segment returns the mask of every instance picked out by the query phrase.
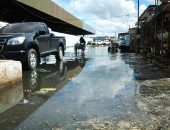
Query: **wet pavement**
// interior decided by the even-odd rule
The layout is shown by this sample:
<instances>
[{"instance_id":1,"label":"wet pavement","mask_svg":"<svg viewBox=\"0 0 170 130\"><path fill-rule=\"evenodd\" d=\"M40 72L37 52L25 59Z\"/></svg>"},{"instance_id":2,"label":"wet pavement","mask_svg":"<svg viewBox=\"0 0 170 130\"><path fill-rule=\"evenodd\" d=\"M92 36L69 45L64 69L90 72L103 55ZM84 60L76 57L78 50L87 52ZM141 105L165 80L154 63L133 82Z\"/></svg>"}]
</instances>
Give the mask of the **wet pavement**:
<instances>
[{"instance_id":1,"label":"wet pavement","mask_svg":"<svg viewBox=\"0 0 170 130\"><path fill-rule=\"evenodd\" d=\"M24 99L18 104L0 115L0 128L4 129L29 130L40 130L77 129L121 129L150 130L167 130L170 126L170 75L169 70L163 70L156 66L143 60L140 55L127 53L108 53L107 47L88 47L84 54L80 52L75 56L72 48L68 49L64 58L64 62L56 62L54 56L47 57L42 59L42 63L38 69L33 71L23 71L23 86Z\"/></svg>"}]
</instances>

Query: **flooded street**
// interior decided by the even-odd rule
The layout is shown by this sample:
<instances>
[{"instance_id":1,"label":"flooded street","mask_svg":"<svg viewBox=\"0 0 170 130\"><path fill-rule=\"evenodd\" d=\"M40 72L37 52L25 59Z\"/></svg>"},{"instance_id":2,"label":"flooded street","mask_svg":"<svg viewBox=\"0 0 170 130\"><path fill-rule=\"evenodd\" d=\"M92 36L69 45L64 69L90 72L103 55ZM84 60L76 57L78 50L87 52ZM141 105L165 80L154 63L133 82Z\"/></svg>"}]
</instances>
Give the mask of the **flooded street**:
<instances>
[{"instance_id":1,"label":"flooded street","mask_svg":"<svg viewBox=\"0 0 170 130\"><path fill-rule=\"evenodd\" d=\"M5 129L28 130L55 130L62 129L66 130L75 129L118 129L151 130L170 130L170 75L169 70L162 69L148 62L144 61L140 55L127 53L108 53L107 47L87 47L84 54L79 52L76 57L72 48L68 49L63 62L56 62L54 56L47 57L42 59L42 62L38 69L33 71L23 71L23 90L20 95L24 96L22 101L10 109L0 114L0 129L5 130ZM3 96L0 92L0 99Z\"/></svg>"}]
</instances>

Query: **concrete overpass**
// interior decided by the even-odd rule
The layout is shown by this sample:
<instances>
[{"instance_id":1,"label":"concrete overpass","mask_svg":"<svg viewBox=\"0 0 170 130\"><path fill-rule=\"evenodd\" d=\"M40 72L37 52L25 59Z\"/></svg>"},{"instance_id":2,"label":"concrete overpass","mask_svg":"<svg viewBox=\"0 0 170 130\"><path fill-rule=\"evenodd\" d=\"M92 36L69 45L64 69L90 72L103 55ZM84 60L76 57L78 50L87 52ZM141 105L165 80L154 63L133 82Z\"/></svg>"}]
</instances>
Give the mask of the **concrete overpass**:
<instances>
[{"instance_id":1,"label":"concrete overpass","mask_svg":"<svg viewBox=\"0 0 170 130\"><path fill-rule=\"evenodd\" d=\"M37 21L45 22L53 31L70 34L75 35L83 35L94 34L95 32L95 30L91 27L86 24L82 21L60 7L56 4L50 0L0 0L0 21L5 21L10 23L17 22Z\"/></svg>"}]
</instances>

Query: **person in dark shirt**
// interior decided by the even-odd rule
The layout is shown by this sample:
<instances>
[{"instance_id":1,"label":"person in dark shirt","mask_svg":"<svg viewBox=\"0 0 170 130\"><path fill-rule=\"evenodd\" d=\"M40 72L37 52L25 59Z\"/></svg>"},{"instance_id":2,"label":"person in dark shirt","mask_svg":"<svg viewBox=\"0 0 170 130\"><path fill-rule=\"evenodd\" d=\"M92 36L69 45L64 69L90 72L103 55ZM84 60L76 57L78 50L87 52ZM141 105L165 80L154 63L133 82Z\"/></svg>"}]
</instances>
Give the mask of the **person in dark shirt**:
<instances>
[{"instance_id":1,"label":"person in dark shirt","mask_svg":"<svg viewBox=\"0 0 170 130\"><path fill-rule=\"evenodd\" d=\"M85 47L86 42L84 38L82 37L84 36L81 36L79 42L80 40L80 44L83 44Z\"/></svg>"},{"instance_id":2,"label":"person in dark shirt","mask_svg":"<svg viewBox=\"0 0 170 130\"><path fill-rule=\"evenodd\" d=\"M74 49L75 47L75 52L77 55L77 50L80 49L84 52L86 43L85 39L84 39L82 35L79 40L79 43L75 44Z\"/></svg>"}]
</instances>

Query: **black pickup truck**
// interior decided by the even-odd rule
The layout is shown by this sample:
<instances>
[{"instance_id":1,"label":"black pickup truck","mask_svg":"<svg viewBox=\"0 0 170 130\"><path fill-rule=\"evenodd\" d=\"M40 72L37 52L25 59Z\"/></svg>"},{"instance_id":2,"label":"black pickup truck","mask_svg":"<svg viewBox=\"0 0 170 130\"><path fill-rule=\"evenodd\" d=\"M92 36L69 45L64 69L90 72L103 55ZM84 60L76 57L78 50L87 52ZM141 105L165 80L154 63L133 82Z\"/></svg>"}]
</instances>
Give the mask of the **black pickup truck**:
<instances>
[{"instance_id":1,"label":"black pickup truck","mask_svg":"<svg viewBox=\"0 0 170 130\"><path fill-rule=\"evenodd\" d=\"M64 55L64 52L66 48L66 42L64 37L57 37L53 35L55 34L50 33L50 32L46 24L41 22L27 22L23 23L16 23L7 25L0 29L0 56L1 58L17 60L21 61L22 63L28 67L28 69L35 69L38 65L40 62L40 57L45 56L52 54L55 55L57 60L62 60Z\"/></svg>"}]
</instances>

